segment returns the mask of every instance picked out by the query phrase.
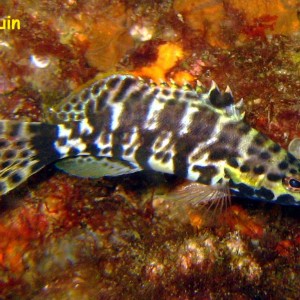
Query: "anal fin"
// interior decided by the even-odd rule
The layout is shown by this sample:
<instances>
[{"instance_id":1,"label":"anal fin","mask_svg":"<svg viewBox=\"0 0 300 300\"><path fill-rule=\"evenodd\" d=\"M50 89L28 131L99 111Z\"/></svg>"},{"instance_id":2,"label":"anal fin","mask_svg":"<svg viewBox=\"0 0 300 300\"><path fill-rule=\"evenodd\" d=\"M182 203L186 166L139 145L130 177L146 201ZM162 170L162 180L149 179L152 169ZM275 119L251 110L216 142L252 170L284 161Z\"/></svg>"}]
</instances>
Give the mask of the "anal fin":
<instances>
[{"instance_id":1,"label":"anal fin","mask_svg":"<svg viewBox=\"0 0 300 300\"><path fill-rule=\"evenodd\" d=\"M140 171L140 168L134 164L123 160L119 160L106 157L82 156L67 158L61 160L56 163L56 166L60 169L72 175L85 178L98 178L106 176L117 176L121 175L128 174Z\"/></svg>"}]
</instances>

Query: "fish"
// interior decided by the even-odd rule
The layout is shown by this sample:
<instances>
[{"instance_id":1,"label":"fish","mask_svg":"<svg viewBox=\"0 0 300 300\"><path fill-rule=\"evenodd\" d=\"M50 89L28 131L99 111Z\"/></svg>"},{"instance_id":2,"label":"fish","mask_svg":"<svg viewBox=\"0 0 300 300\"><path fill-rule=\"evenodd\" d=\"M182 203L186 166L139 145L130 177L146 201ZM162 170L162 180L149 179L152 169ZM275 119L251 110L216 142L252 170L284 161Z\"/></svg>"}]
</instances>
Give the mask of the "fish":
<instances>
[{"instance_id":1,"label":"fish","mask_svg":"<svg viewBox=\"0 0 300 300\"><path fill-rule=\"evenodd\" d=\"M213 81L209 90L202 92L198 85L194 88L188 85L178 86L173 82L159 84L132 75L116 74L93 81L77 92L73 92L59 103L50 108L44 122L28 122L5 120L0 121L0 195L6 194L24 182L32 175L51 163L55 163L58 168L72 175L87 178L99 178L105 176L118 176L148 170L175 175L194 183L181 191L186 199L200 199L227 198L228 194L245 198L289 205L300 205L300 162L295 157L266 136L249 125L244 118L245 113L242 100L236 103L229 87L222 93Z\"/></svg>"}]
</instances>

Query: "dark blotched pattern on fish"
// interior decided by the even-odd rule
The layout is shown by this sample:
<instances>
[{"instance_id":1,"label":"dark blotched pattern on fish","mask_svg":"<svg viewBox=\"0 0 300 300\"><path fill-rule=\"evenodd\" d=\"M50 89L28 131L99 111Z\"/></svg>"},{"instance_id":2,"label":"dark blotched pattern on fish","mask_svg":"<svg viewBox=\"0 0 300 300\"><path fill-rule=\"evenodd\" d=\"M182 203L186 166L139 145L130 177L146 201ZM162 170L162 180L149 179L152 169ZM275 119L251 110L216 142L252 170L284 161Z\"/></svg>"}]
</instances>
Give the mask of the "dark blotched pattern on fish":
<instances>
[{"instance_id":1,"label":"dark blotched pattern on fish","mask_svg":"<svg viewBox=\"0 0 300 300\"><path fill-rule=\"evenodd\" d=\"M222 94L214 84L208 93L200 94L191 88L171 86L160 86L129 75L116 75L95 82L77 94L72 94L56 107L52 109L49 119L55 124L31 123L15 123L8 121L2 121L1 137L5 150L1 156L2 168L0 182L0 188L4 194L45 165L62 158L79 156L110 157L123 163L128 162L132 170L148 169L177 175L207 185L222 186L229 182L233 190L245 195L270 200L290 194L288 198L293 197L293 201L299 201L299 195L291 195L281 184L283 178L299 171L299 162L291 159L283 149L244 122L238 105L234 105L231 93L228 89ZM26 157L21 158L23 151L30 151ZM77 174L76 170L72 167L72 173ZM73 164L70 160L67 169Z\"/></svg>"}]
</instances>

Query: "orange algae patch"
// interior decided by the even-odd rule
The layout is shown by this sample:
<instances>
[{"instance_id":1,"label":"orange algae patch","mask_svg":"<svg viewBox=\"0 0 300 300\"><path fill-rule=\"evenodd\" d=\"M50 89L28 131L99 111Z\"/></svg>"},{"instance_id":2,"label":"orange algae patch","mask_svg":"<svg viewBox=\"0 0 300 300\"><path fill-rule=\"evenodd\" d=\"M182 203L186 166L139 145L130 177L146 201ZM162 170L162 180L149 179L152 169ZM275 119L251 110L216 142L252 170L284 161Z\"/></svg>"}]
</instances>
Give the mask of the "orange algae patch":
<instances>
[{"instance_id":1,"label":"orange algae patch","mask_svg":"<svg viewBox=\"0 0 300 300\"><path fill-rule=\"evenodd\" d=\"M207 219L209 214L206 212L193 212L189 211L188 215L190 224L193 228L199 230L204 227L208 224L210 223ZM213 219L213 212L211 216ZM207 208L206 208L207 210L209 209Z\"/></svg>"},{"instance_id":2,"label":"orange algae patch","mask_svg":"<svg viewBox=\"0 0 300 300\"><path fill-rule=\"evenodd\" d=\"M183 85L188 82L189 83L193 82L194 80L194 78L189 72L185 71L179 71L178 73L177 71L173 77L173 79L177 84L182 85Z\"/></svg>"},{"instance_id":3,"label":"orange algae patch","mask_svg":"<svg viewBox=\"0 0 300 300\"><path fill-rule=\"evenodd\" d=\"M126 25L127 23L128 13L124 5L120 3L115 3L103 8L101 13L95 15L92 25L89 16L85 17L83 14L79 17L84 18L82 25L83 25L83 34L85 34L88 41L88 48L85 54L85 56L90 66L95 67L99 70L104 71L109 71L115 69L116 66L121 60L125 56L126 52L134 46L133 38L130 36L129 31Z\"/></svg>"},{"instance_id":4,"label":"orange algae patch","mask_svg":"<svg viewBox=\"0 0 300 300\"><path fill-rule=\"evenodd\" d=\"M269 18L276 16L277 18L276 22L273 29L272 33L277 34L284 34L291 33L299 31L300 27L299 21L297 17L297 12L296 8L299 1L297 0L279 0L269 1L253 0L250 5L250 1L235 0L230 0L229 2L231 6L235 9L244 13L247 21L251 24L259 22L263 16L266 21L266 17L269 16Z\"/></svg>"},{"instance_id":5,"label":"orange algae patch","mask_svg":"<svg viewBox=\"0 0 300 300\"><path fill-rule=\"evenodd\" d=\"M174 0L173 9L181 14L184 22L187 26L203 38L210 46L226 48L234 46L236 40L242 41L248 38L259 37L265 38L267 33L278 34L285 34L298 32L300 28L300 23L297 16L297 5L299 5L297 0L280 0L270 1L254 0L250 2L242 0L216 1L208 1L190 0L186 1L180 0Z\"/></svg>"},{"instance_id":6,"label":"orange algae patch","mask_svg":"<svg viewBox=\"0 0 300 300\"><path fill-rule=\"evenodd\" d=\"M223 5L223 1L208 1L190 0L186 1L180 0L175 0L173 6L174 10L180 13L183 17L184 22L193 30L199 33L210 45L218 47L226 47L226 46L219 37L220 33L221 27L225 20L225 13Z\"/></svg>"},{"instance_id":7,"label":"orange algae patch","mask_svg":"<svg viewBox=\"0 0 300 300\"><path fill-rule=\"evenodd\" d=\"M107 71L112 70L115 66L124 56L129 49L133 47L133 40L130 35L126 33L125 29L111 21L100 21L93 25L89 39L89 46L85 56L90 66L95 67L102 71Z\"/></svg>"},{"instance_id":8,"label":"orange algae patch","mask_svg":"<svg viewBox=\"0 0 300 300\"><path fill-rule=\"evenodd\" d=\"M158 83L162 80L166 80L166 74L169 70L175 66L178 60L182 59L184 55L182 47L180 45L173 43L166 43L159 46L158 49L158 56L155 62L148 66L142 68L133 72L133 75L151 78L153 80Z\"/></svg>"},{"instance_id":9,"label":"orange algae patch","mask_svg":"<svg viewBox=\"0 0 300 300\"><path fill-rule=\"evenodd\" d=\"M241 207L236 205L232 205L234 206L229 207L227 211L222 215L222 219L224 219L225 223L233 230L237 230L242 234L247 236L251 238L260 238L263 236L264 232L263 228L261 223L256 221L252 217L248 215L247 211Z\"/></svg>"}]
</instances>

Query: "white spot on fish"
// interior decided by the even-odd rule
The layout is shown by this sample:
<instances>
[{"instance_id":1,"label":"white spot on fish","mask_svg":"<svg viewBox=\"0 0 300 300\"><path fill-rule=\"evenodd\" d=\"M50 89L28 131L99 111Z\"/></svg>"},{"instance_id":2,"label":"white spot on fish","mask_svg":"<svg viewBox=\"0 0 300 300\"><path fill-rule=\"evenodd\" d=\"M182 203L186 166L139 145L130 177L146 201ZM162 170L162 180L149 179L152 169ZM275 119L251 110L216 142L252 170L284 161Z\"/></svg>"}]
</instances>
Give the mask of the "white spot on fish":
<instances>
[{"instance_id":1,"label":"white spot on fish","mask_svg":"<svg viewBox=\"0 0 300 300\"><path fill-rule=\"evenodd\" d=\"M80 123L80 133L83 134L91 134L93 130L93 126L92 128L88 122L87 118L83 119Z\"/></svg>"},{"instance_id":2,"label":"white spot on fish","mask_svg":"<svg viewBox=\"0 0 300 300\"><path fill-rule=\"evenodd\" d=\"M144 127L145 128L149 130L154 130L157 128L158 124L158 118L160 113L163 109L165 105L165 103L158 100L157 96L154 101L150 104L149 110L146 121Z\"/></svg>"},{"instance_id":3,"label":"white spot on fish","mask_svg":"<svg viewBox=\"0 0 300 300\"><path fill-rule=\"evenodd\" d=\"M112 131L119 127L119 119L123 111L123 104L121 103L117 103L112 105L111 104L112 110L112 116L111 129Z\"/></svg>"}]
</instances>

